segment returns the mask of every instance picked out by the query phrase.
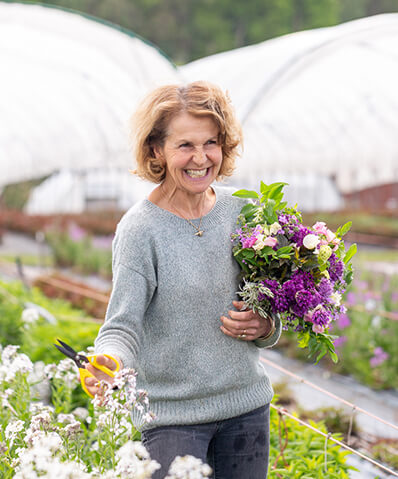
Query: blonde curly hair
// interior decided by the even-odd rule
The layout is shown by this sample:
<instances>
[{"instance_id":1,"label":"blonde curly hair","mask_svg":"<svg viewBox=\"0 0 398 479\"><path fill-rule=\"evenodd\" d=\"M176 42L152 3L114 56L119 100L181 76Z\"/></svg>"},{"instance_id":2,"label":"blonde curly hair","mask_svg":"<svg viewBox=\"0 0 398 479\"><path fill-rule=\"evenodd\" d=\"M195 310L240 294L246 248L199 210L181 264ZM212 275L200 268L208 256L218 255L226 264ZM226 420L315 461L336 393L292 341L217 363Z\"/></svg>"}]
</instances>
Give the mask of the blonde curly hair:
<instances>
[{"instance_id":1,"label":"blonde curly hair","mask_svg":"<svg viewBox=\"0 0 398 479\"><path fill-rule=\"evenodd\" d=\"M219 129L219 141L222 146L223 160L219 173L216 179L219 180L226 176L231 176L235 168L235 158L239 156L242 143L242 130L229 97L217 86L208 82L199 81L184 85L167 85L156 88L144 98L131 118L130 138L137 166L133 172L142 178L155 183L162 183L166 174L166 166L157 159L154 152L154 146L163 146L168 133L168 127L172 119L179 114L184 112L197 116L208 116L212 118Z\"/></svg>"}]
</instances>

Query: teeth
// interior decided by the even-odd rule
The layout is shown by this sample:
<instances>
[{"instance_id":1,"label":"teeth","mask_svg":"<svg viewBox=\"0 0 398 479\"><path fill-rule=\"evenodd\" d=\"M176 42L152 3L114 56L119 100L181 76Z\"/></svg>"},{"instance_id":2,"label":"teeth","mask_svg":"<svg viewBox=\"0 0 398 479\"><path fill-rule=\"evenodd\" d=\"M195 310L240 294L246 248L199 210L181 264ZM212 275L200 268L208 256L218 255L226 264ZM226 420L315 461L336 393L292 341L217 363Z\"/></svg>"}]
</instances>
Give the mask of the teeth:
<instances>
[{"instance_id":1,"label":"teeth","mask_svg":"<svg viewBox=\"0 0 398 479\"><path fill-rule=\"evenodd\" d=\"M206 169L198 170L186 170L187 174L192 177L203 177L205 176L207 172L207 167Z\"/></svg>"}]
</instances>

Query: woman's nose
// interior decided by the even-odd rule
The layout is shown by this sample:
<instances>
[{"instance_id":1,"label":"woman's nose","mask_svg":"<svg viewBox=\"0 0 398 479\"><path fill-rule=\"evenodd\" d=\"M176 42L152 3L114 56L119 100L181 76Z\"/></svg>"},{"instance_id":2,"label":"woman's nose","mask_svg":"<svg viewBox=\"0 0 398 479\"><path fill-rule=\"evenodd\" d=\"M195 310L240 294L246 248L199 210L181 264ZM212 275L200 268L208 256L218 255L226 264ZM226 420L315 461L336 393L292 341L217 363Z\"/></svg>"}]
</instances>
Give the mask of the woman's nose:
<instances>
[{"instance_id":1,"label":"woman's nose","mask_svg":"<svg viewBox=\"0 0 398 479\"><path fill-rule=\"evenodd\" d=\"M194 160L196 164L201 165L206 163L207 159L207 157L203 149L204 148L197 148L195 151L194 156Z\"/></svg>"}]
</instances>

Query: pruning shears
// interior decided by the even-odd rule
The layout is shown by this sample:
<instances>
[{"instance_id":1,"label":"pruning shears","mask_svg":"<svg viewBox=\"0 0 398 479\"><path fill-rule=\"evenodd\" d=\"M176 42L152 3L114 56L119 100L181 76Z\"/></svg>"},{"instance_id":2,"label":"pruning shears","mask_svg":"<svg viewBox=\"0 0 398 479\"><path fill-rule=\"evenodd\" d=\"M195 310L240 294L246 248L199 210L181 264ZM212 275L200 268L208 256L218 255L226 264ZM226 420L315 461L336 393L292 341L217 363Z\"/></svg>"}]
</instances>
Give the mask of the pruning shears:
<instances>
[{"instance_id":1,"label":"pruning shears","mask_svg":"<svg viewBox=\"0 0 398 479\"><path fill-rule=\"evenodd\" d=\"M118 361L109 354L102 354L116 363L116 369L112 370L103 365L97 363L97 355L92 355L86 356L82 354L78 353L70 346L64 342L57 338L58 344L54 344L55 347L66 356L74 361L79 370L81 384L84 391L91 397L94 396L89 392L85 383L85 379L89 377L94 377L92 373L85 368L85 364L90 364L103 372L109 376L113 378L116 372L120 369L120 365Z\"/></svg>"}]
</instances>

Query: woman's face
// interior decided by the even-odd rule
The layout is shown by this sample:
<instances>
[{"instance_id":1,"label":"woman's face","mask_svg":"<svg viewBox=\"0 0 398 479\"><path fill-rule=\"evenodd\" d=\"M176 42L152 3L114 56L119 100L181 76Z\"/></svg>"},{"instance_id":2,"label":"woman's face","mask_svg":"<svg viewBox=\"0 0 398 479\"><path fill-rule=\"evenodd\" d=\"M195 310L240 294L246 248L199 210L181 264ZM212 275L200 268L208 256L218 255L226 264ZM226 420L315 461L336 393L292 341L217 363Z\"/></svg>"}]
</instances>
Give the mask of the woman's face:
<instances>
[{"instance_id":1,"label":"woman's face","mask_svg":"<svg viewBox=\"0 0 398 479\"><path fill-rule=\"evenodd\" d=\"M155 147L155 156L166 163L166 174L164 182L166 189L177 189L189 194L197 194L205 192L217 176L220 170L222 162L222 147L219 141L219 129L211 117L199 117L184 112L173 118L169 124L168 131L163 147Z\"/></svg>"}]
</instances>

